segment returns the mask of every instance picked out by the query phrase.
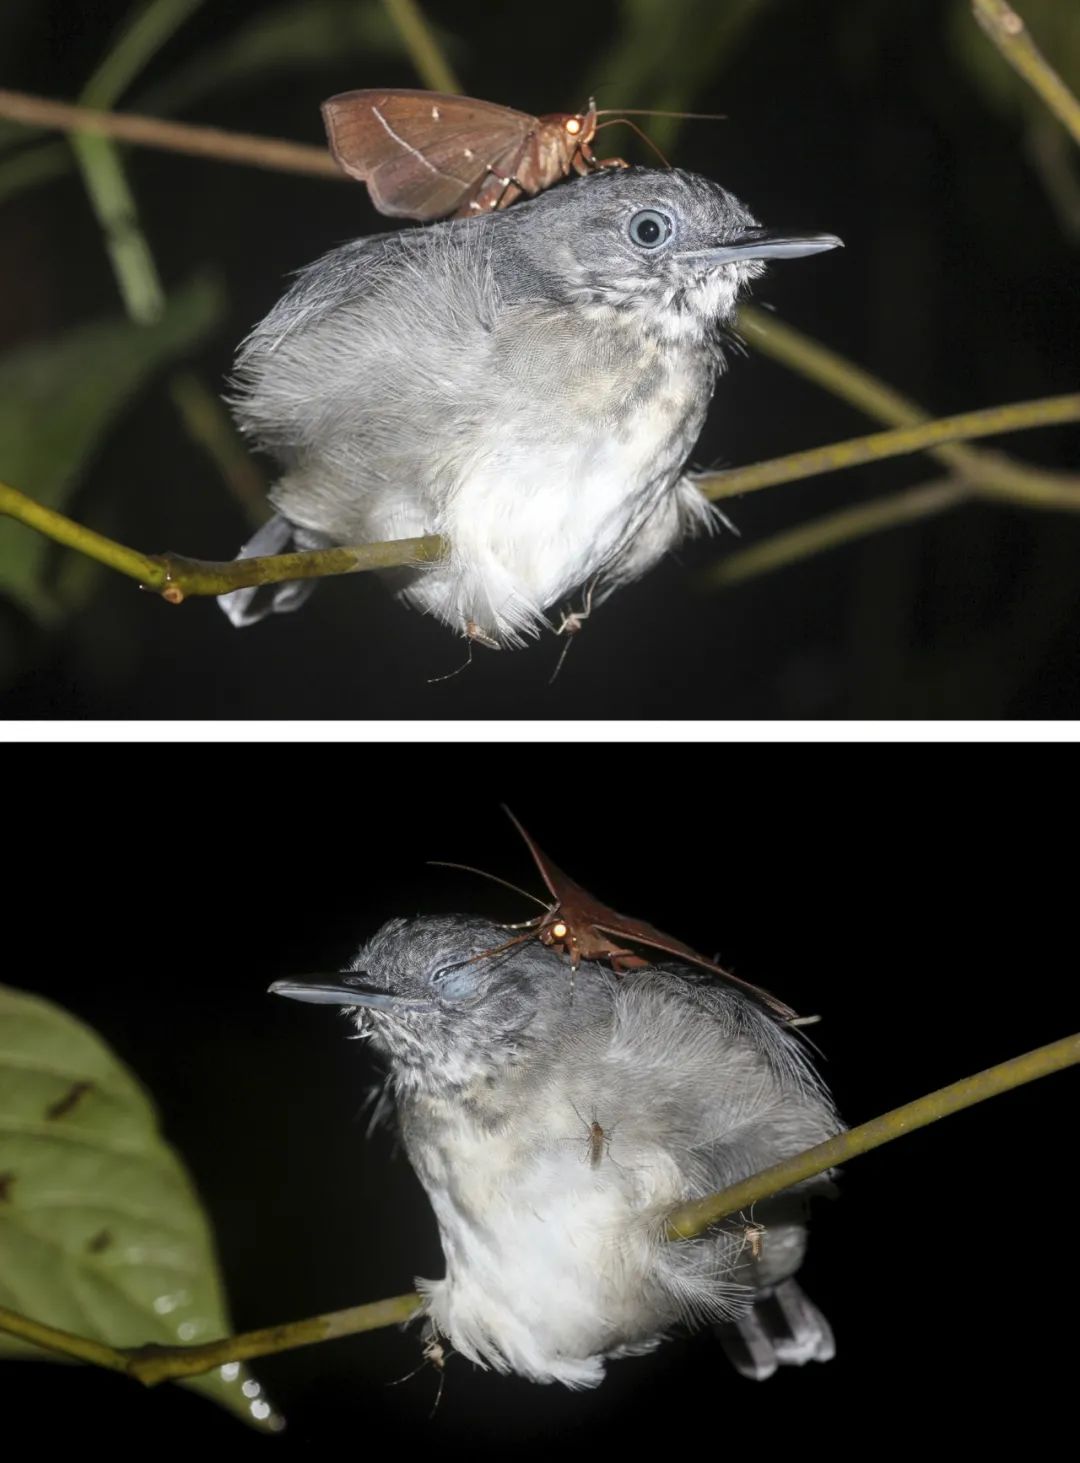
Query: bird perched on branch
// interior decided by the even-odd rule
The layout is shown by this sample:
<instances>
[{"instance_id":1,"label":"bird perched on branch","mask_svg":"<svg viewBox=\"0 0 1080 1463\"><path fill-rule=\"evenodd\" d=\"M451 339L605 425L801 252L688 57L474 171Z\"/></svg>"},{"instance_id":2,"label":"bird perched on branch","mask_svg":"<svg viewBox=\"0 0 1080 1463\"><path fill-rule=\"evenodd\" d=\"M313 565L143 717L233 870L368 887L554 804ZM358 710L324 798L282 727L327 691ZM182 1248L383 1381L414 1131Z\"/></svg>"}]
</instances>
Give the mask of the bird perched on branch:
<instances>
[{"instance_id":1,"label":"bird perched on branch","mask_svg":"<svg viewBox=\"0 0 1080 1463\"><path fill-rule=\"evenodd\" d=\"M418 1281L431 1333L477 1363L540 1381L585 1388L601 1382L605 1360L649 1351L679 1322L712 1321L739 1371L763 1379L781 1364L830 1359L834 1349L828 1324L792 1278L804 1255L806 1196L829 1186L818 1179L757 1205L751 1218L731 1219L687 1241L664 1241L665 1217L683 1201L712 1193L826 1139L842 1126L797 1037L786 1023L753 997L698 967L670 962L618 975L594 963L573 969L556 951L534 941L491 955L501 931L485 921L447 916L390 921L368 942L342 977L314 982L278 980L270 990L301 1000L342 1006L385 1061L404 1145L437 1215L446 1263L445 1279Z\"/></svg>"},{"instance_id":2,"label":"bird perched on branch","mask_svg":"<svg viewBox=\"0 0 1080 1463\"><path fill-rule=\"evenodd\" d=\"M746 207L717 184L687 172L632 168L587 175L502 212L356 240L310 265L243 345L236 366L235 409L241 429L282 466L270 496L277 515L241 550L241 556L440 534L450 546L444 559L393 575L400 596L473 640L493 647L521 645L553 624L549 613L582 587L592 588L591 604L641 575L684 536L708 529L716 514L685 471L724 360L721 345L741 292L770 259L816 253L841 243L832 235L794 235L762 229ZM313 586L308 581L226 594L219 602L237 626L301 605Z\"/></svg>"}]
</instances>

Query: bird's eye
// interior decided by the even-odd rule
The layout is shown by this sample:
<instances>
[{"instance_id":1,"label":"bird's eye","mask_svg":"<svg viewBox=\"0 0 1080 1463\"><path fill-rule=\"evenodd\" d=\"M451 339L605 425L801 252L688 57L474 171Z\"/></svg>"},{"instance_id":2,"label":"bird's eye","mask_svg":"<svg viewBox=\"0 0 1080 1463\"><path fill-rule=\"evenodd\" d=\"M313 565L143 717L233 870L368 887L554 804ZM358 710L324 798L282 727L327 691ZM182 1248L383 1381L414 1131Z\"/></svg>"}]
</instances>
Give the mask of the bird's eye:
<instances>
[{"instance_id":1,"label":"bird's eye","mask_svg":"<svg viewBox=\"0 0 1080 1463\"><path fill-rule=\"evenodd\" d=\"M629 234L632 241L641 248L652 250L658 248L666 242L672 233L672 225L670 219L664 214L654 209L647 209L637 212L631 219L629 225Z\"/></svg>"},{"instance_id":2,"label":"bird's eye","mask_svg":"<svg viewBox=\"0 0 1080 1463\"><path fill-rule=\"evenodd\" d=\"M477 967L472 960L452 963L437 970L431 976L432 983L441 997L448 1000L458 1000L474 993L478 979Z\"/></svg>"}]
</instances>

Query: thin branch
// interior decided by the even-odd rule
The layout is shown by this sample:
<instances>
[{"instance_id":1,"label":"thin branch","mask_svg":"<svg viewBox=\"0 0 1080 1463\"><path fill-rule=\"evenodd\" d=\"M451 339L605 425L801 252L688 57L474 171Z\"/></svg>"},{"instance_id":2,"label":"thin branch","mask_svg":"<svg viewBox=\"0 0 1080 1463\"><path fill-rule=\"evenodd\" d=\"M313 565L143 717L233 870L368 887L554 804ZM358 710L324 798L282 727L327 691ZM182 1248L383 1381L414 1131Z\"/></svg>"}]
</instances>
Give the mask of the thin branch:
<instances>
[{"instance_id":1,"label":"thin branch","mask_svg":"<svg viewBox=\"0 0 1080 1463\"><path fill-rule=\"evenodd\" d=\"M412 63L425 87L444 93L461 94L462 88L416 0L383 0L384 6L403 41Z\"/></svg>"},{"instance_id":2,"label":"thin branch","mask_svg":"<svg viewBox=\"0 0 1080 1463\"><path fill-rule=\"evenodd\" d=\"M890 386L833 351L768 313L745 305L739 310L738 329L746 341L764 354L810 380L869 415L896 427L911 427L931 422L930 415ZM988 497L1019 502L1031 507L1071 510L1075 490L1072 479L1018 461L1002 453L951 443L928 448L929 453L965 479L973 491Z\"/></svg>"},{"instance_id":3,"label":"thin branch","mask_svg":"<svg viewBox=\"0 0 1080 1463\"><path fill-rule=\"evenodd\" d=\"M14 518L50 538L140 582L144 589L155 591L174 605L191 596L217 596L235 589L301 579L328 577L366 570L419 565L441 558L446 544L438 535L223 562L195 559L173 554L147 555L113 541L40 504L10 486L0 483L0 514Z\"/></svg>"},{"instance_id":4,"label":"thin branch","mask_svg":"<svg viewBox=\"0 0 1080 1463\"><path fill-rule=\"evenodd\" d=\"M169 394L189 436L201 446L221 474L229 490L251 524L258 527L268 516L265 480L254 458L250 455L220 400L193 370L181 370L173 373L169 380Z\"/></svg>"},{"instance_id":5,"label":"thin branch","mask_svg":"<svg viewBox=\"0 0 1080 1463\"><path fill-rule=\"evenodd\" d=\"M446 543L436 535L360 546L350 546L225 562L199 560L173 554L146 555L98 534L0 482L0 512L134 579L176 605L191 596L218 595L237 588L433 561L446 553ZM948 440L1080 419L1080 393L997 407L896 431L874 434L699 479L708 497L721 498L930 447ZM938 483L834 515L727 558L712 574L712 583L730 583L886 526L912 521L922 511L936 511L969 495L970 487ZM1010 491L1004 494L1038 507L1080 510L1080 479L1007 464Z\"/></svg>"},{"instance_id":6,"label":"thin branch","mask_svg":"<svg viewBox=\"0 0 1080 1463\"><path fill-rule=\"evenodd\" d=\"M923 1126L1013 1088L1080 1063L1080 1033L993 1067L896 1109L715 1194L676 1209L668 1218L665 1238L675 1242L698 1235L711 1224ZM201 1374L217 1366L406 1322L422 1304L417 1294L408 1294L192 1347L147 1347L119 1350L42 1324L0 1307L0 1329L73 1358L125 1372L149 1387L167 1379Z\"/></svg>"},{"instance_id":7,"label":"thin branch","mask_svg":"<svg viewBox=\"0 0 1080 1463\"><path fill-rule=\"evenodd\" d=\"M949 477L923 484L896 494L882 497L872 502L819 517L790 530L776 534L744 550L736 551L703 573L700 583L714 588L745 581L866 536L911 523L947 510L972 498L972 490L961 478Z\"/></svg>"},{"instance_id":8,"label":"thin branch","mask_svg":"<svg viewBox=\"0 0 1080 1463\"><path fill-rule=\"evenodd\" d=\"M0 116L26 125L108 137L119 142L277 171L310 175L342 181L347 180L325 148L208 127L185 124L134 114L113 112L78 106L0 88Z\"/></svg>"},{"instance_id":9,"label":"thin branch","mask_svg":"<svg viewBox=\"0 0 1080 1463\"><path fill-rule=\"evenodd\" d=\"M1080 393L1076 393L973 411L909 427L872 434L727 471L702 475L696 479L697 484L710 499L725 498L825 473L916 452L945 443L1072 421L1080 420ZM1075 508L1080 511L1080 476L1062 477L1073 491Z\"/></svg>"},{"instance_id":10,"label":"thin branch","mask_svg":"<svg viewBox=\"0 0 1080 1463\"><path fill-rule=\"evenodd\" d=\"M1036 46L1022 18L1006 0L972 0L972 8L975 19L997 47L1005 59L1032 88L1069 131L1076 143L1080 145L1080 103Z\"/></svg>"},{"instance_id":11,"label":"thin branch","mask_svg":"<svg viewBox=\"0 0 1080 1463\"><path fill-rule=\"evenodd\" d=\"M238 1336L187 1348L145 1347L128 1352L126 1368L132 1376L148 1387L169 1379L198 1375L225 1363L247 1360L337 1338L406 1323L416 1313L422 1302L420 1295L409 1293L384 1300L360 1305L300 1321L245 1333Z\"/></svg>"},{"instance_id":12,"label":"thin branch","mask_svg":"<svg viewBox=\"0 0 1080 1463\"><path fill-rule=\"evenodd\" d=\"M911 427L931 421L930 415L893 388L839 354L785 323L772 314L745 304L739 311L737 325L740 335L763 354L812 381L871 417L895 427ZM955 470L972 471L981 463L982 455L977 450L960 446L940 445L931 454Z\"/></svg>"},{"instance_id":13,"label":"thin branch","mask_svg":"<svg viewBox=\"0 0 1080 1463\"><path fill-rule=\"evenodd\" d=\"M1075 1034L978 1073L893 1110L768 1169L717 1194L683 1205L668 1217L667 1238L674 1240L695 1236L714 1223L793 1186L922 1127L1019 1086L1080 1063L1080 1034Z\"/></svg>"}]
</instances>

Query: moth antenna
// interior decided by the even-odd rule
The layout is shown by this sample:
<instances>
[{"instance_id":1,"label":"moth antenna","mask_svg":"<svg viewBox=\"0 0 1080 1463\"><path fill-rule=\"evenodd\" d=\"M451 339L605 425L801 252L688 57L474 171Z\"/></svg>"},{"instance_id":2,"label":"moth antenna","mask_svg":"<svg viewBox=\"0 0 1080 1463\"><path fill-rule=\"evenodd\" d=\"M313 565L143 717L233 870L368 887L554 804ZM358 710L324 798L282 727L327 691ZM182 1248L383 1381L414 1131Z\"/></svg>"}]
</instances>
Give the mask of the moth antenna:
<instances>
[{"instance_id":1,"label":"moth antenna","mask_svg":"<svg viewBox=\"0 0 1080 1463\"><path fill-rule=\"evenodd\" d=\"M616 112L623 116L648 116L689 120L728 120L727 114L704 114L675 111L636 109L609 108L597 110L597 116L609 115Z\"/></svg>"},{"instance_id":2,"label":"moth antenna","mask_svg":"<svg viewBox=\"0 0 1080 1463\"><path fill-rule=\"evenodd\" d=\"M637 125L625 117L619 117L607 122L601 123L595 128L596 132L612 125L625 125L631 128L661 160L666 168L672 168L670 163L652 139Z\"/></svg>"},{"instance_id":3,"label":"moth antenna","mask_svg":"<svg viewBox=\"0 0 1080 1463\"><path fill-rule=\"evenodd\" d=\"M501 954L535 937L531 931L523 935L517 936L496 947L480 952L472 957L466 964L475 963L482 959L487 959Z\"/></svg>"},{"instance_id":4,"label":"moth antenna","mask_svg":"<svg viewBox=\"0 0 1080 1463\"><path fill-rule=\"evenodd\" d=\"M540 873L553 898L558 902L560 895L553 886L545 865L545 861L536 844L520 822L505 803L501 806L516 828L528 847Z\"/></svg>"},{"instance_id":5,"label":"moth antenna","mask_svg":"<svg viewBox=\"0 0 1080 1463\"><path fill-rule=\"evenodd\" d=\"M445 867L472 873L501 885L506 888L539 905L547 911L551 908L544 901L513 883L491 873L475 867L449 861L428 860L429 866Z\"/></svg>"}]
</instances>

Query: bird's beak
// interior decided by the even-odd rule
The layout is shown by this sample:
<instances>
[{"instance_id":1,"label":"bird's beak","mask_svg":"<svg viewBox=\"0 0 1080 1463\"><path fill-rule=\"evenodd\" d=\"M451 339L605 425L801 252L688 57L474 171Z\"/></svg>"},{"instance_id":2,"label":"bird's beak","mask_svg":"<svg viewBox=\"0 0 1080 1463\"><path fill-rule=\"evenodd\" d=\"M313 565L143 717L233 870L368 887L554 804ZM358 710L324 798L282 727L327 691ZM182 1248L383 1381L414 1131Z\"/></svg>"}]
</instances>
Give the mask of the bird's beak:
<instances>
[{"instance_id":1,"label":"bird's beak","mask_svg":"<svg viewBox=\"0 0 1080 1463\"><path fill-rule=\"evenodd\" d=\"M347 977L339 980L281 980L272 982L268 992L309 1003L342 1006L360 1006L387 1011L433 1011L434 1003L422 999L396 996L383 990L367 987L358 981L352 982Z\"/></svg>"},{"instance_id":2,"label":"bird's beak","mask_svg":"<svg viewBox=\"0 0 1080 1463\"><path fill-rule=\"evenodd\" d=\"M840 237L829 234L797 235L775 230L757 228L748 230L722 246L700 250L683 252L677 257L687 260L698 260L717 265L732 262L801 257L844 246Z\"/></svg>"}]
</instances>

